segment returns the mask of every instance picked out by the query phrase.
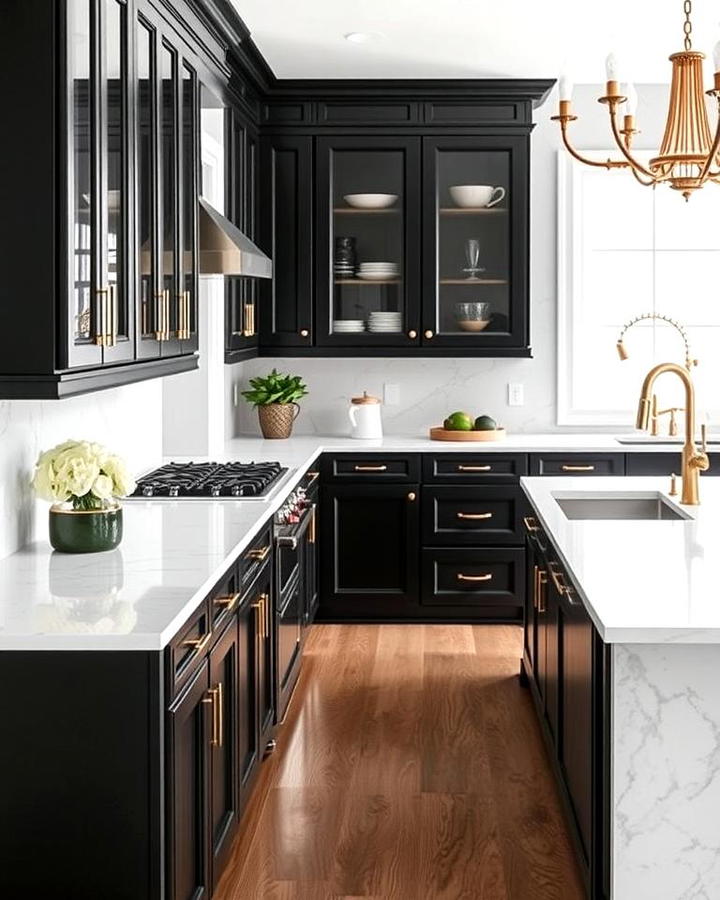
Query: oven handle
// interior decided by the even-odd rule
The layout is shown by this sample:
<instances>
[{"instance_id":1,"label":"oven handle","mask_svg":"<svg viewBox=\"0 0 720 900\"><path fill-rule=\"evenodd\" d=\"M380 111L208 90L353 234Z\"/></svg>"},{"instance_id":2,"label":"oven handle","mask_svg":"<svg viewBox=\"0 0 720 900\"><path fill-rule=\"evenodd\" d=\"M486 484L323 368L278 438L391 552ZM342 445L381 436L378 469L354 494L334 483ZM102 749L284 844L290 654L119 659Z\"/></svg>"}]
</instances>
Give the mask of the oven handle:
<instances>
[{"instance_id":1,"label":"oven handle","mask_svg":"<svg viewBox=\"0 0 720 900\"><path fill-rule=\"evenodd\" d=\"M296 529L293 534L277 535L276 540L277 546L282 547L287 547L293 550L297 549L298 543L307 530L313 518L313 514L316 507L315 504L311 504L306 507L306 511L301 522L296 525Z\"/></svg>"}]
</instances>

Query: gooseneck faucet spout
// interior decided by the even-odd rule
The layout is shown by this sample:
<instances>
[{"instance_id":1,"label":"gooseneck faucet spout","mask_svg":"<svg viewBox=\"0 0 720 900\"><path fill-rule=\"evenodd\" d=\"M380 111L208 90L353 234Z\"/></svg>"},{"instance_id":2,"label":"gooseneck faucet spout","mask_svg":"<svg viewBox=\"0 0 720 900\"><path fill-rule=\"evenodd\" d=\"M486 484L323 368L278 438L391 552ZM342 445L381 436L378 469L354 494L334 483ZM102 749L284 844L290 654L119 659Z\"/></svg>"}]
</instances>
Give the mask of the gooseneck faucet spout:
<instances>
[{"instance_id":1,"label":"gooseneck faucet spout","mask_svg":"<svg viewBox=\"0 0 720 900\"><path fill-rule=\"evenodd\" d=\"M682 453L682 491L681 504L696 505L700 504L699 493L699 472L709 469L709 460L706 450L705 425L703 428L702 450L698 451L695 442L695 391L692 379L687 369L675 363L668 362L657 365L648 372L643 383L638 409L636 428L644 430L648 428L651 413L653 386L658 376L667 372L674 372L684 384L686 398L685 409L685 441Z\"/></svg>"}]
</instances>

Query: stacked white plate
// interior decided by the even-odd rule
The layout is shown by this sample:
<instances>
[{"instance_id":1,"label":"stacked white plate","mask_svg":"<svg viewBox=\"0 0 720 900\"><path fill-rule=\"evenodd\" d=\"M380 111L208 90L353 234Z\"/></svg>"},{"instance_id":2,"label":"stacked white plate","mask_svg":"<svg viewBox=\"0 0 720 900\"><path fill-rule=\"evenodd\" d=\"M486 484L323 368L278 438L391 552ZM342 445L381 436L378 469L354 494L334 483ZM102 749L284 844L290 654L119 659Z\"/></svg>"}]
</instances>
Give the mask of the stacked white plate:
<instances>
[{"instance_id":1,"label":"stacked white plate","mask_svg":"<svg viewBox=\"0 0 720 900\"><path fill-rule=\"evenodd\" d=\"M342 319L340 320L334 320L332 324L333 333L356 333L365 331L365 320Z\"/></svg>"},{"instance_id":2,"label":"stacked white plate","mask_svg":"<svg viewBox=\"0 0 720 900\"><path fill-rule=\"evenodd\" d=\"M398 264L391 262L366 262L360 264L357 274L358 278L366 280L393 280L399 277L399 268Z\"/></svg>"},{"instance_id":3,"label":"stacked white plate","mask_svg":"<svg viewBox=\"0 0 720 900\"><path fill-rule=\"evenodd\" d=\"M368 330L372 333L397 333L402 331L403 325L402 313L398 312L370 312L368 322Z\"/></svg>"}]
</instances>

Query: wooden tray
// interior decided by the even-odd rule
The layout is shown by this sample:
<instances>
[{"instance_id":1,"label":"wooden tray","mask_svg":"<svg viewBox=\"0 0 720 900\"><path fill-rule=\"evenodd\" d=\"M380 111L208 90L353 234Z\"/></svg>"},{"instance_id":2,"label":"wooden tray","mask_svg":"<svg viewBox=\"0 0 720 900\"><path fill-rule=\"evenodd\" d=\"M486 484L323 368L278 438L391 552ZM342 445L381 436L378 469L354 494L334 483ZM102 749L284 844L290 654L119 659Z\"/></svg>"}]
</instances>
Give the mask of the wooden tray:
<instances>
[{"instance_id":1,"label":"wooden tray","mask_svg":"<svg viewBox=\"0 0 720 900\"><path fill-rule=\"evenodd\" d=\"M506 436L506 432L505 428L501 427L495 430L473 431L467 431L447 430L442 427L431 427L429 434L432 440L455 442L485 442L503 440Z\"/></svg>"}]
</instances>

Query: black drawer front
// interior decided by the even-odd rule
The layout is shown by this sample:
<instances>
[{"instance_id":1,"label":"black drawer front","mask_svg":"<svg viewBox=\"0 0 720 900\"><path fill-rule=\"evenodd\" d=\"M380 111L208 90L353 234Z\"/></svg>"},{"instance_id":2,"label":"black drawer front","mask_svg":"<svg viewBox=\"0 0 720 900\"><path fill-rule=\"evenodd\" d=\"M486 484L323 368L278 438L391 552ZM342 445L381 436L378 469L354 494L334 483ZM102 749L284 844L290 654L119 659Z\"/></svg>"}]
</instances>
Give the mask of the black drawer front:
<instances>
[{"instance_id":1,"label":"black drawer front","mask_svg":"<svg viewBox=\"0 0 720 900\"><path fill-rule=\"evenodd\" d=\"M444 544L454 546L465 544L485 545L524 543L522 515L523 495L519 486L507 485L503 486L443 486L423 488L422 501L423 543L427 545Z\"/></svg>"},{"instance_id":2,"label":"black drawer front","mask_svg":"<svg viewBox=\"0 0 720 900\"><path fill-rule=\"evenodd\" d=\"M213 634L208 598L206 598L184 625L168 646L166 655L168 691L170 697L174 696L206 657Z\"/></svg>"},{"instance_id":3,"label":"black drawer front","mask_svg":"<svg viewBox=\"0 0 720 900\"><path fill-rule=\"evenodd\" d=\"M418 455L378 454L359 453L328 456L323 457L322 464L323 479L329 481L349 482L368 481L392 483L420 482L420 459Z\"/></svg>"},{"instance_id":4,"label":"black drawer front","mask_svg":"<svg viewBox=\"0 0 720 900\"><path fill-rule=\"evenodd\" d=\"M614 475L621 476L625 474L625 454L621 453L593 454L589 453L550 453L546 454L531 454L530 461L530 475L551 476L609 476Z\"/></svg>"},{"instance_id":5,"label":"black drawer front","mask_svg":"<svg viewBox=\"0 0 720 900\"><path fill-rule=\"evenodd\" d=\"M450 549L427 549L423 550L421 601L422 606L437 607L475 607L479 606L506 607L521 607L524 601L524 550L520 548L504 548L482 549L454 548Z\"/></svg>"},{"instance_id":6,"label":"black drawer front","mask_svg":"<svg viewBox=\"0 0 720 900\"><path fill-rule=\"evenodd\" d=\"M219 635L219 630L237 608L242 595L238 566L234 565L224 579L218 584L209 597L210 613L213 631Z\"/></svg>"},{"instance_id":7,"label":"black drawer front","mask_svg":"<svg viewBox=\"0 0 720 900\"><path fill-rule=\"evenodd\" d=\"M501 483L514 483L521 476L528 474L528 459L526 454L475 453L458 453L427 454L423 455L423 481L454 484L475 483L482 484Z\"/></svg>"},{"instance_id":8,"label":"black drawer front","mask_svg":"<svg viewBox=\"0 0 720 900\"><path fill-rule=\"evenodd\" d=\"M682 472L681 463L681 452L679 448L676 452L628 453L626 457L626 475L669 476L672 472L680 476ZM709 454L710 462L710 468L702 477L720 475L720 454Z\"/></svg>"},{"instance_id":9,"label":"black drawer front","mask_svg":"<svg viewBox=\"0 0 720 900\"><path fill-rule=\"evenodd\" d=\"M266 527L253 541L249 547L242 554L239 562L241 582L240 590L244 593L249 589L264 567L271 561L272 553L272 537L270 527Z\"/></svg>"}]
</instances>

